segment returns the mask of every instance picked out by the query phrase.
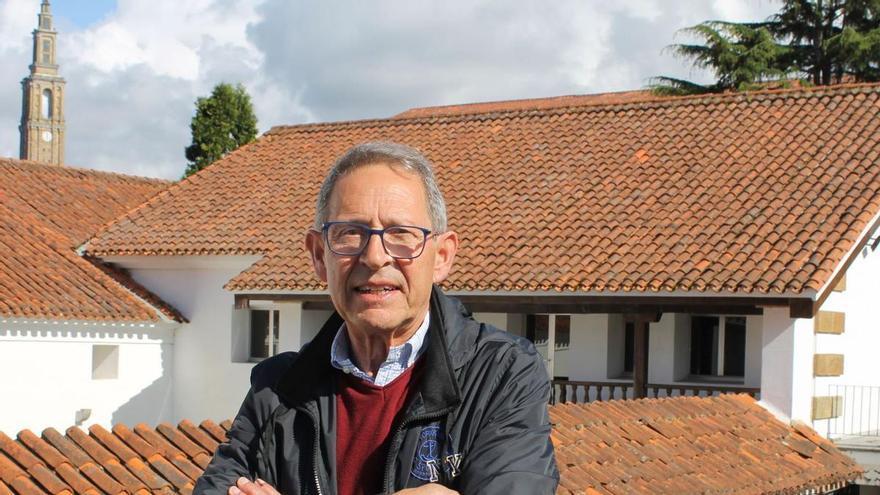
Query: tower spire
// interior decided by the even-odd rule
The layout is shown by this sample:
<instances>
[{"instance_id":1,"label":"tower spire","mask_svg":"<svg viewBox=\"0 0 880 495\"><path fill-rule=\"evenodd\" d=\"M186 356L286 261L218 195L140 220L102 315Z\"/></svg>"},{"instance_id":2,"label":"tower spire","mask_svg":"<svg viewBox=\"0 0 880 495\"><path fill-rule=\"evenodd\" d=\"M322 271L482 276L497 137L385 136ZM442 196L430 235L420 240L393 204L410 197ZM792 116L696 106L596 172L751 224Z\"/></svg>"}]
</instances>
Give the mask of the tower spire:
<instances>
[{"instance_id":1,"label":"tower spire","mask_svg":"<svg viewBox=\"0 0 880 495\"><path fill-rule=\"evenodd\" d=\"M42 0L38 17L37 27L33 32L33 55L29 76L22 81L23 91L20 152L20 158L56 164L64 164L64 148L65 126L63 107L65 81L59 74L59 67L57 63L57 32L54 30L49 0Z\"/></svg>"},{"instance_id":2,"label":"tower spire","mask_svg":"<svg viewBox=\"0 0 880 495\"><path fill-rule=\"evenodd\" d=\"M42 0L40 12L38 16L38 24L39 28L51 31L53 30L52 23L52 17L50 8L50 4L49 0Z\"/></svg>"}]
</instances>

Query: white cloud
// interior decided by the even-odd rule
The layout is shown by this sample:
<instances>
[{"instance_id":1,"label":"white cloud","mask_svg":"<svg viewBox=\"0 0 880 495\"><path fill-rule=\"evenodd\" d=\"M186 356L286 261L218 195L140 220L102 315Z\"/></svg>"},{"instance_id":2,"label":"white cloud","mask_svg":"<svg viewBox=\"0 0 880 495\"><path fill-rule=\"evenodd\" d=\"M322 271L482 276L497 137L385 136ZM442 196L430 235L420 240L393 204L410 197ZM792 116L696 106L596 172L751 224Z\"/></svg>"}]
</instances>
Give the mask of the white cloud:
<instances>
[{"instance_id":1,"label":"white cloud","mask_svg":"<svg viewBox=\"0 0 880 495\"><path fill-rule=\"evenodd\" d=\"M0 5L0 51L7 50L18 50L26 46L30 38L30 32L36 26L37 13L34 2L27 0L5 0Z\"/></svg>"},{"instance_id":2,"label":"white cloud","mask_svg":"<svg viewBox=\"0 0 880 495\"><path fill-rule=\"evenodd\" d=\"M690 74L686 64L660 52L678 29L709 19L763 20L778 7L768 0L624 0L619 2L568 0L549 2L533 0L385 0L381 2L301 0L119 0L117 8L93 26L59 33L60 68L67 81L67 157L72 164L176 179L184 169L183 148L188 144L193 102L220 81L243 82L252 95L261 127L299 122L388 116L414 106L636 89L654 75L706 78L705 74ZM35 27L38 4L35 0L0 0L0 62L6 68L0 80L0 155L17 155L21 80L30 61L30 31Z\"/></svg>"}]
</instances>

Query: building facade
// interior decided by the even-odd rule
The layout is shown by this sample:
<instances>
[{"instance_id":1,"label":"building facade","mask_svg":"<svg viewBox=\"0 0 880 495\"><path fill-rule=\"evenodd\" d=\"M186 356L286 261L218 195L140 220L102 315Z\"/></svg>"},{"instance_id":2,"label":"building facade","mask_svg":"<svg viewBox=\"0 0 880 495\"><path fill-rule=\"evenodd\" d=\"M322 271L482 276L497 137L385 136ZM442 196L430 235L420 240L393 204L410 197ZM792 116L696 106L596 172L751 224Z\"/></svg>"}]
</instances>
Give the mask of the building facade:
<instances>
[{"instance_id":1,"label":"building facade","mask_svg":"<svg viewBox=\"0 0 880 495\"><path fill-rule=\"evenodd\" d=\"M301 248L303 232L311 226L311 209L295 214L280 205L309 205L336 151L360 142L387 139L423 148L434 163L447 199L451 226L463 238L454 271L443 287L483 320L534 341L546 359L559 399L593 400L745 391L782 419L813 424L823 435L834 436L833 423L858 412L834 386L880 387L880 372L870 352L878 343L870 317L879 279L876 230L880 216L880 130L875 119L880 86L867 85L645 101L567 100L559 108L532 101L420 112L415 116L349 123L278 127L237 154L242 160L224 160L137 211L136 219L122 218L88 242L83 251L130 271L134 279L180 310L190 321L175 337L174 418L226 419L239 407L253 362L281 351L298 349L312 338L333 307ZM221 213L206 208L206 204L228 204ZM828 127L820 132L814 123L820 115ZM314 147L319 140L333 141L334 147Z\"/></svg>"}]
</instances>

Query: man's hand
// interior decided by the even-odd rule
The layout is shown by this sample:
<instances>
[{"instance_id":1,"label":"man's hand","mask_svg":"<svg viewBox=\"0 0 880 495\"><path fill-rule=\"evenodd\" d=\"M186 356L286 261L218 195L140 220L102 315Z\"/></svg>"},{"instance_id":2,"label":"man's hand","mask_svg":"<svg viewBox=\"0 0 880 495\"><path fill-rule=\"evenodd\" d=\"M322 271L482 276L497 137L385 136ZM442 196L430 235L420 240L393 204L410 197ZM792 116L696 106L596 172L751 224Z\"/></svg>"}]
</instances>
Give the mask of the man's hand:
<instances>
[{"instance_id":1,"label":"man's hand","mask_svg":"<svg viewBox=\"0 0 880 495\"><path fill-rule=\"evenodd\" d=\"M416 488L406 489L397 492L393 495L459 495L458 492L447 488L439 484L433 483Z\"/></svg>"},{"instance_id":2,"label":"man's hand","mask_svg":"<svg viewBox=\"0 0 880 495\"><path fill-rule=\"evenodd\" d=\"M228 495L281 495L273 486L258 478L253 482L244 477L241 477L237 480L236 485L232 486L228 489Z\"/></svg>"}]
</instances>

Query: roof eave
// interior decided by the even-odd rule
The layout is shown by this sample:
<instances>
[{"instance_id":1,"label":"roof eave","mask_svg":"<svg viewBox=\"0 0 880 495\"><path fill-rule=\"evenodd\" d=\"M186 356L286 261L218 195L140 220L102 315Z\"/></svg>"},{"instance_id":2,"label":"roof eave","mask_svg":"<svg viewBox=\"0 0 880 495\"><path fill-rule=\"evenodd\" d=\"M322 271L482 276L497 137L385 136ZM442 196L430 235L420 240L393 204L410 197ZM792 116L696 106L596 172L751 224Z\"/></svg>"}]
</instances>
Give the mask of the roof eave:
<instances>
[{"instance_id":1,"label":"roof eave","mask_svg":"<svg viewBox=\"0 0 880 495\"><path fill-rule=\"evenodd\" d=\"M774 295L724 293L700 293L680 291L663 294L591 292L562 294L555 291L455 291L451 290L446 293L459 299L473 311L495 312L583 314L592 313L621 313L625 314L678 312L724 314L761 314L764 307L788 307L791 318L811 318L815 291L805 291L799 294L790 293ZM304 291L300 290L241 290L234 293L236 308L248 308L251 301L301 302L306 309L333 309L327 290Z\"/></svg>"}]
</instances>

